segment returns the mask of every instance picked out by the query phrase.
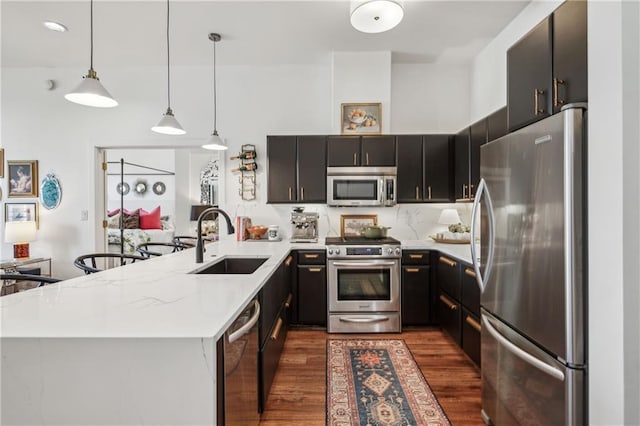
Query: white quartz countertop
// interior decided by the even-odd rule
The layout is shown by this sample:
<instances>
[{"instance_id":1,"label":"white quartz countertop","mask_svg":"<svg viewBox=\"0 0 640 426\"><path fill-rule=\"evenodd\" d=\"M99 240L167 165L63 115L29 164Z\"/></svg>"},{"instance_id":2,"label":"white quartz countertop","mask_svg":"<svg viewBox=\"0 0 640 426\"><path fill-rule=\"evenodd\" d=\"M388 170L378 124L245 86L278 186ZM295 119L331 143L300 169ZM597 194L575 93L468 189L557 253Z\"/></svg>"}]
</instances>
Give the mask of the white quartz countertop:
<instances>
[{"instance_id":1,"label":"white quartz countertop","mask_svg":"<svg viewBox=\"0 0 640 426\"><path fill-rule=\"evenodd\" d=\"M240 242L224 240L207 245L203 264L195 264L195 248L84 276L5 296L0 298L0 337L26 337L49 338L61 337L128 338L150 337L219 338L235 318L257 293L293 249L324 249L324 240L317 243L263 242ZM226 256L269 257L253 274L200 274L189 273L214 263ZM415 240L402 242L403 249L429 249L438 250L466 262L471 262L470 246L441 244L430 241Z\"/></svg>"}]
</instances>

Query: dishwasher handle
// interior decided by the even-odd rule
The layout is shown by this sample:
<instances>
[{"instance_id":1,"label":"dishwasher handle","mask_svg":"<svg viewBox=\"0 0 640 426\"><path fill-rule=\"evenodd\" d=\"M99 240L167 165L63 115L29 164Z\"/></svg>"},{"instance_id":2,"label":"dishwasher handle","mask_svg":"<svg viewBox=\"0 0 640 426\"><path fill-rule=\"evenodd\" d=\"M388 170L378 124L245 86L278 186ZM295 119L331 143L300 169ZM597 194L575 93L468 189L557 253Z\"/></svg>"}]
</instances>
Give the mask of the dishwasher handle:
<instances>
[{"instance_id":1,"label":"dishwasher handle","mask_svg":"<svg viewBox=\"0 0 640 426\"><path fill-rule=\"evenodd\" d=\"M237 340L242 336L248 333L251 328L256 324L259 318L260 312L260 304L258 300L254 300L254 314L247 323L237 330L229 335L228 339L229 343L233 343Z\"/></svg>"}]
</instances>

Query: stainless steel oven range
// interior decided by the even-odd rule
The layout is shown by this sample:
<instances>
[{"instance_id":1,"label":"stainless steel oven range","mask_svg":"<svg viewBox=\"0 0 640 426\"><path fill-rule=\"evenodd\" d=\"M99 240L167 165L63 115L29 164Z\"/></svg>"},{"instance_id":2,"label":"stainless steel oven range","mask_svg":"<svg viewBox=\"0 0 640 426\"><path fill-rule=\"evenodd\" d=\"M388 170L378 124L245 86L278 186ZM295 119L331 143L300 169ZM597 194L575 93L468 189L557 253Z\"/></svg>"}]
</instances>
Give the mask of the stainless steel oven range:
<instances>
[{"instance_id":1,"label":"stainless steel oven range","mask_svg":"<svg viewBox=\"0 0 640 426\"><path fill-rule=\"evenodd\" d=\"M329 313L328 314L328 333L376 333L401 331L400 310L400 263L401 253L400 242L393 238L374 239L327 237L325 241L327 248L327 284Z\"/></svg>"}]
</instances>

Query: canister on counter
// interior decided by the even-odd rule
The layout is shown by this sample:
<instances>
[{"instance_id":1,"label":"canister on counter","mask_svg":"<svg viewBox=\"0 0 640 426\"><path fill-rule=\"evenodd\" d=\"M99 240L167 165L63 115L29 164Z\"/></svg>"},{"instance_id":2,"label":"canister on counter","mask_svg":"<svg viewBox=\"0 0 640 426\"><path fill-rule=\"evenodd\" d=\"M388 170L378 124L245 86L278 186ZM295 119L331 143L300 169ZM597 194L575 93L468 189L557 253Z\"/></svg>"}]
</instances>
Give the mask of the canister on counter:
<instances>
[{"instance_id":1,"label":"canister on counter","mask_svg":"<svg viewBox=\"0 0 640 426\"><path fill-rule=\"evenodd\" d=\"M267 232L269 241L277 241L280 239L279 236L279 226L277 225L270 225Z\"/></svg>"}]
</instances>

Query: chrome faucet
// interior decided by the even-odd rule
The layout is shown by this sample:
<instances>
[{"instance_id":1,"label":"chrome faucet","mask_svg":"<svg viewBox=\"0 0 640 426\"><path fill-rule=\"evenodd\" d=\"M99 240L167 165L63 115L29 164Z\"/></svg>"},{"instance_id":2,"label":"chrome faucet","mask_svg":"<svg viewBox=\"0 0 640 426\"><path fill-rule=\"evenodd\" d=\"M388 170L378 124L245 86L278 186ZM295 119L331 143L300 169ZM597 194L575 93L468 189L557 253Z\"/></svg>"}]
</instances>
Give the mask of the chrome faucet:
<instances>
[{"instance_id":1,"label":"chrome faucet","mask_svg":"<svg viewBox=\"0 0 640 426\"><path fill-rule=\"evenodd\" d=\"M235 230L227 213L220 209L215 207L211 207L204 210L199 216L197 222L197 226L196 230L197 234L196 255L196 263L203 263L204 251L201 225L204 217L211 213L219 213L225 218L227 225L228 234L233 234Z\"/></svg>"}]
</instances>

